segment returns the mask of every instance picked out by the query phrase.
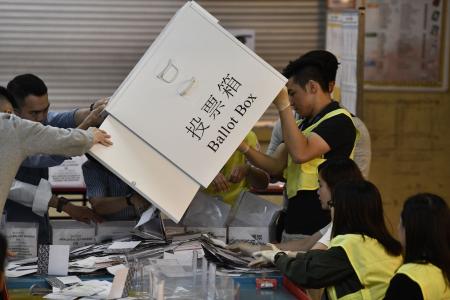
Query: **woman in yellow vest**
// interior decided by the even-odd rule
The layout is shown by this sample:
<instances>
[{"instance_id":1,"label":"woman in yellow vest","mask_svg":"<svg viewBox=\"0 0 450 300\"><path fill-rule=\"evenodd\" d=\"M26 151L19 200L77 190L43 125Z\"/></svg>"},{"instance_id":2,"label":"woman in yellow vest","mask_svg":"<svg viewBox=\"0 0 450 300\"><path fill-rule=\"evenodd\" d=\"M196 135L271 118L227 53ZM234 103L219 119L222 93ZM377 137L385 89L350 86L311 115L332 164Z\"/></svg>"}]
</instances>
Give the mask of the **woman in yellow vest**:
<instances>
[{"instance_id":1,"label":"woman in yellow vest","mask_svg":"<svg viewBox=\"0 0 450 300\"><path fill-rule=\"evenodd\" d=\"M401 253L401 244L391 236L385 225L381 197L377 188L370 182L363 180L341 182L336 186L329 204L332 208L333 222L332 238L329 250L311 250L305 253L300 253L295 257L290 257L284 252L277 250L266 250L258 254L272 262L293 282L304 288L326 288L326 296L330 299L383 299L390 280L402 262Z\"/></svg>"},{"instance_id":2,"label":"woman in yellow vest","mask_svg":"<svg viewBox=\"0 0 450 300\"><path fill-rule=\"evenodd\" d=\"M450 211L448 206L444 200L436 195L424 193L410 197L405 203L401 215L401 223L399 227L399 236L405 250L404 255L404 263L398 270L396 274L391 281L385 297L386 300L395 299L414 299L435 300L450 299Z\"/></svg>"}]
</instances>

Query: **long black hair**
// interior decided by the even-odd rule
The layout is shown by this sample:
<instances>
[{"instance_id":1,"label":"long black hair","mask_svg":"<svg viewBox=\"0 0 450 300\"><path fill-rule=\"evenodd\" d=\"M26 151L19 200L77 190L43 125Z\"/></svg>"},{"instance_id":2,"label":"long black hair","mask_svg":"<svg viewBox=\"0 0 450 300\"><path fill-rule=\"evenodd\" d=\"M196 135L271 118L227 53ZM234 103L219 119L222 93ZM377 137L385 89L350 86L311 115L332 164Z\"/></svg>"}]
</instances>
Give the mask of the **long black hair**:
<instances>
[{"instance_id":1,"label":"long black hair","mask_svg":"<svg viewBox=\"0 0 450 300\"><path fill-rule=\"evenodd\" d=\"M430 263L440 268L449 283L450 279L450 211L446 202L440 197L436 195L427 193L422 193L409 197L404 204L401 216L401 220L405 233L405 248L404 263Z\"/></svg>"},{"instance_id":2,"label":"long black hair","mask_svg":"<svg viewBox=\"0 0 450 300\"><path fill-rule=\"evenodd\" d=\"M368 181L364 180L341 181L335 188L332 195L334 210L332 237L345 234L359 234L376 239L385 249L388 254L395 256L400 255L402 251L402 246L389 232L385 223L381 195L375 185Z\"/></svg>"},{"instance_id":3,"label":"long black hair","mask_svg":"<svg viewBox=\"0 0 450 300\"><path fill-rule=\"evenodd\" d=\"M326 161L319 165L318 169L320 176L326 183L332 193L336 185L340 182L344 180L360 180L364 179L362 173L357 165L352 159L348 158L338 158L334 159L327 159Z\"/></svg>"}]
</instances>

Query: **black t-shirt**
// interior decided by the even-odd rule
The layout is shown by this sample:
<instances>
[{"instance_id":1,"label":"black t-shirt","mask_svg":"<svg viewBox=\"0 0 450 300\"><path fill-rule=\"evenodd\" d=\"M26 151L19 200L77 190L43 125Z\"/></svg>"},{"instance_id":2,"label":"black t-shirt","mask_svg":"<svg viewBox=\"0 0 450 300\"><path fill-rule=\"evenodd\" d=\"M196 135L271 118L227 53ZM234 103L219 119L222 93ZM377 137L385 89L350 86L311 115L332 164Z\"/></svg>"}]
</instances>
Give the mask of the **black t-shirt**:
<instances>
[{"instance_id":1,"label":"black t-shirt","mask_svg":"<svg viewBox=\"0 0 450 300\"><path fill-rule=\"evenodd\" d=\"M311 191L299 190L297 195L289 199L287 211L285 219L285 232L293 234L303 234L310 235L321 229L330 222L330 216L329 212L322 209L319 198L317 194L317 190ZM326 159L344 157L349 157L353 149L356 136L356 130L351 119L347 116L343 114L339 114L320 123L313 131L324 139L331 148L324 156ZM303 130L319 120L328 113L337 109L341 108L337 102L333 101L325 107L313 119L306 119L300 124L299 128Z\"/></svg>"},{"instance_id":2,"label":"black t-shirt","mask_svg":"<svg viewBox=\"0 0 450 300\"><path fill-rule=\"evenodd\" d=\"M353 149L354 143L356 136L356 130L351 118L343 114L338 115L330 118L322 122L312 131L322 137L329 146L331 150L324 155L326 159L342 157L349 157ZM320 120L326 114L340 108L339 103L335 101L333 101L325 107L312 119L305 119L300 125L300 129L304 130L312 124Z\"/></svg>"},{"instance_id":3,"label":"black t-shirt","mask_svg":"<svg viewBox=\"0 0 450 300\"><path fill-rule=\"evenodd\" d=\"M404 274L396 274L391 280L388 288L386 292L384 300L396 300L400 299L417 300L423 300L422 290L418 284L414 281Z\"/></svg>"}]
</instances>

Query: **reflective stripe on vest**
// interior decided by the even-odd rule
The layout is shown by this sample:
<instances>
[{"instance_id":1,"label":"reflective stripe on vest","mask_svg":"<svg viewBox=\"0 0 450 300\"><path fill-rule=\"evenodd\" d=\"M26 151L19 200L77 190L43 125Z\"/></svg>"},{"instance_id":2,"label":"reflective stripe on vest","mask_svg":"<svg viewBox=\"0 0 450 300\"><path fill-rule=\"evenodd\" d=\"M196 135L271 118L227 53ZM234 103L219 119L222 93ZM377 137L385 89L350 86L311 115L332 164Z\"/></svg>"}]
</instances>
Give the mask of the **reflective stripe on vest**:
<instances>
[{"instance_id":1,"label":"reflective stripe on vest","mask_svg":"<svg viewBox=\"0 0 450 300\"><path fill-rule=\"evenodd\" d=\"M327 292L330 299L340 299L346 300L361 299L383 299L390 281L396 271L402 263L402 256L390 256L381 244L375 239L357 234L347 234L345 235L340 235L332 239L329 247L342 247L346 254L363 288L357 292L346 295L340 298L337 298L336 291L334 286L327 288Z\"/></svg>"},{"instance_id":2,"label":"reflective stripe on vest","mask_svg":"<svg viewBox=\"0 0 450 300\"><path fill-rule=\"evenodd\" d=\"M397 272L405 275L415 282L420 286L424 300L437 300L450 299L450 286L446 282L441 269L437 267L432 264L426 264L408 263L401 266Z\"/></svg>"},{"instance_id":3,"label":"reflective stripe on vest","mask_svg":"<svg viewBox=\"0 0 450 300\"><path fill-rule=\"evenodd\" d=\"M291 198L295 196L299 190L316 190L319 188L318 181L318 166L326 160L323 155L320 157L301 164L297 164L293 162L292 157L288 154L288 163L284 173L286 179L287 197ZM320 119L302 131L302 132L307 138L317 126L324 121L340 114L343 114L347 116L353 121L349 112L343 108L339 108L328 113ZM354 146L350 157L353 158ZM359 134L357 130L357 139ZM297 124L300 125L301 121ZM356 138L355 143L356 145Z\"/></svg>"}]
</instances>

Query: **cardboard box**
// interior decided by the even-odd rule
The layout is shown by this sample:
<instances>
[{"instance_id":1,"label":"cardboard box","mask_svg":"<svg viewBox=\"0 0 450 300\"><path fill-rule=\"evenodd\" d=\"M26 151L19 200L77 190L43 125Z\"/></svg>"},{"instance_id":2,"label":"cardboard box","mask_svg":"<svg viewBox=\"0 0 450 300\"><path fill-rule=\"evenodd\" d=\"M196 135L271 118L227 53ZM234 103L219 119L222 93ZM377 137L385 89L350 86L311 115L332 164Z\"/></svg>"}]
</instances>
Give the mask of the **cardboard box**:
<instances>
[{"instance_id":1,"label":"cardboard box","mask_svg":"<svg viewBox=\"0 0 450 300\"><path fill-rule=\"evenodd\" d=\"M108 221L110 222L105 222L97 224L96 232L96 236L95 238L97 242L101 242L107 240L113 240L123 238L131 235L131 230L133 230L136 225L136 221Z\"/></svg>"},{"instance_id":2,"label":"cardboard box","mask_svg":"<svg viewBox=\"0 0 450 300\"><path fill-rule=\"evenodd\" d=\"M95 225L90 225L73 220L52 220L50 222L52 229L52 244L57 245L69 245L73 249L89 245L95 243Z\"/></svg>"},{"instance_id":3,"label":"cardboard box","mask_svg":"<svg viewBox=\"0 0 450 300\"><path fill-rule=\"evenodd\" d=\"M39 223L17 222L7 222L5 225L5 235L7 239L8 243L8 249L13 252L17 253L15 260L35 257L37 256L38 234Z\"/></svg>"}]
</instances>

